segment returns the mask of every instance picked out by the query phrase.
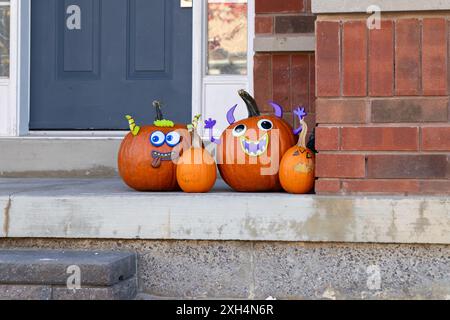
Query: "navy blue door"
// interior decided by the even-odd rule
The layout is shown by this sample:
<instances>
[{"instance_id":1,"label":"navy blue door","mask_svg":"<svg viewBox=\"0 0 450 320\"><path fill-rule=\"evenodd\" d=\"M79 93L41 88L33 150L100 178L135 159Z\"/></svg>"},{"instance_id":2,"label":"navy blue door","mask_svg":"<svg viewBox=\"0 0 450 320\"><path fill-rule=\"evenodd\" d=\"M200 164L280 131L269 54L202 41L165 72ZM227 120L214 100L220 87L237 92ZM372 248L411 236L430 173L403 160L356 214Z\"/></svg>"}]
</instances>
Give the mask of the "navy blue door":
<instances>
[{"instance_id":1,"label":"navy blue door","mask_svg":"<svg viewBox=\"0 0 450 320\"><path fill-rule=\"evenodd\" d=\"M153 123L152 101L156 99L163 101L166 118L185 123L191 118L192 36L192 9L180 8L180 0L38 0L32 2L31 86L30 129L39 130L65 129L86 130L106 130L127 129L127 123L123 116L131 113L139 123Z\"/></svg>"}]
</instances>

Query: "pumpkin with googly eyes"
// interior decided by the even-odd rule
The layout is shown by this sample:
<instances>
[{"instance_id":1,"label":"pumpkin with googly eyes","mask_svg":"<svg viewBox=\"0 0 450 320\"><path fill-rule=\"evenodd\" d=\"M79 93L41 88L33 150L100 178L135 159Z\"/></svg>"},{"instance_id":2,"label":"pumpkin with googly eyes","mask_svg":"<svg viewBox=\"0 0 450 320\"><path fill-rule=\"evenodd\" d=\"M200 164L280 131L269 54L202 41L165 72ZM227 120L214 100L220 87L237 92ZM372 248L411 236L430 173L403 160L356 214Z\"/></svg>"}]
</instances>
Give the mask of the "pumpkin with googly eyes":
<instances>
[{"instance_id":1,"label":"pumpkin with googly eyes","mask_svg":"<svg viewBox=\"0 0 450 320\"><path fill-rule=\"evenodd\" d=\"M295 138L292 127L283 118L283 110L278 104L271 102L275 115L261 115L255 100L251 95L243 90L239 90L239 94L248 108L249 118L236 122L234 116L234 112L237 106L233 107L227 114L227 120L230 125L222 134L217 153L219 171L224 181L234 190L240 192L265 192L282 190L279 178L279 164L284 153L295 144Z\"/></svg>"},{"instance_id":2,"label":"pumpkin with googly eyes","mask_svg":"<svg viewBox=\"0 0 450 320\"><path fill-rule=\"evenodd\" d=\"M157 116L155 122L151 125L139 127L131 116L126 117L129 123L130 131L124 139L120 147L118 158L118 167L119 173L124 182L130 187L138 191L174 191L179 190L176 175L176 167L177 161L181 155L182 151L190 147L190 135L187 129L186 125L175 124L171 121L164 119L159 102L155 101L154 106L157 112Z\"/></svg>"}]
</instances>

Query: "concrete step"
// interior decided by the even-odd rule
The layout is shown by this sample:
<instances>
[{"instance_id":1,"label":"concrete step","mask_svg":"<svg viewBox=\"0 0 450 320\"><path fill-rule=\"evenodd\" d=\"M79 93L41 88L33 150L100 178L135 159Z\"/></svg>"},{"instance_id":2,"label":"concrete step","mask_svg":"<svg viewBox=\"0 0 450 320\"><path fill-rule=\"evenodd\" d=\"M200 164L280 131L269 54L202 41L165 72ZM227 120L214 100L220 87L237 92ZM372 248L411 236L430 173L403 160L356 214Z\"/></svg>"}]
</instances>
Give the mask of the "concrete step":
<instances>
[{"instance_id":1,"label":"concrete step","mask_svg":"<svg viewBox=\"0 0 450 320\"><path fill-rule=\"evenodd\" d=\"M409 197L391 196L334 196L294 195L283 193L234 193L222 181L218 181L212 192L205 194L187 194L180 192L154 193L142 193L131 190L119 179L0 179L0 238L112 239L185 240L288 241L379 243L411 243L450 244L450 230L449 217L450 199L446 197L413 196Z\"/></svg>"},{"instance_id":2,"label":"concrete step","mask_svg":"<svg viewBox=\"0 0 450 320\"><path fill-rule=\"evenodd\" d=\"M31 299L35 300L98 299L104 300L115 299L134 299L137 291L136 268L136 254L128 252L74 251L56 250L0 250L0 299Z\"/></svg>"}]
</instances>

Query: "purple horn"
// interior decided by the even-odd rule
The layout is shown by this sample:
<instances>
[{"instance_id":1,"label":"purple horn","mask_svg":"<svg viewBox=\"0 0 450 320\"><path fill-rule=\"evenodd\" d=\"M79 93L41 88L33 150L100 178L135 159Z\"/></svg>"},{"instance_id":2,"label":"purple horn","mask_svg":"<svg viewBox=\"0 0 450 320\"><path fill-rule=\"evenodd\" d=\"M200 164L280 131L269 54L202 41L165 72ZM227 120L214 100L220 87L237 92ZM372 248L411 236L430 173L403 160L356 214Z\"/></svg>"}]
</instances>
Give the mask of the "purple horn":
<instances>
[{"instance_id":1,"label":"purple horn","mask_svg":"<svg viewBox=\"0 0 450 320\"><path fill-rule=\"evenodd\" d=\"M234 115L235 109L236 109L238 105L237 104L229 110L227 114L227 120L230 125L234 123L235 123L236 120L235 119Z\"/></svg>"},{"instance_id":2,"label":"purple horn","mask_svg":"<svg viewBox=\"0 0 450 320\"><path fill-rule=\"evenodd\" d=\"M269 103L273 108L275 112L275 116L279 118L283 118L283 111L282 107L278 104L274 102L269 102Z\"/></svg>"}]
</instances>

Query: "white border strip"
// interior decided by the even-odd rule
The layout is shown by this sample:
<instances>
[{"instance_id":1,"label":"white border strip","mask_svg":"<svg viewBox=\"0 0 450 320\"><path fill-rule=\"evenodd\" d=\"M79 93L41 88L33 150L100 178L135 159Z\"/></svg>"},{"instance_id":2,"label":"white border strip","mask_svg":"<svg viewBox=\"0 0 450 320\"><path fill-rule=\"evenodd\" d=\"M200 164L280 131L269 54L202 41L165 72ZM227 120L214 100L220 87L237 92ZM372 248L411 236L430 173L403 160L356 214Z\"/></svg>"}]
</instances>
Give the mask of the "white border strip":
<instances>
[{"instance_id":1,"label":"white border strip","mask_svg":"<svg viewBox=\"0 0 450 320\"><path fill-rule=\"evenodd\" d=\"M366 13L369 6L378 6L381 10L381 12L430 11L437 11L450 10L450 1L448 0L385 0L312 0L312 12L317 14L332 13Z\"/></svg>"}]
</instances>

